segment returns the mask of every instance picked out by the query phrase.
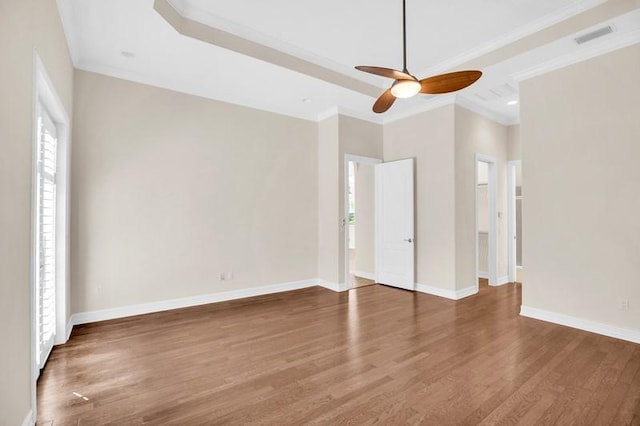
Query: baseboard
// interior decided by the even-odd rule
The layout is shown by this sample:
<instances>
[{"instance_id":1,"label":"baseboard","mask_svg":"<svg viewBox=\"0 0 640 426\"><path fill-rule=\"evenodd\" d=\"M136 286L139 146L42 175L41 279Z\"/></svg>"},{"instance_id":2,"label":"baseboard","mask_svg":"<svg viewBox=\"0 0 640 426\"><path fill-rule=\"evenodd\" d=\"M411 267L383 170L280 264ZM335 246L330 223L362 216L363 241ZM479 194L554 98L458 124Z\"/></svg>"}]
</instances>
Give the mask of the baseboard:
<instances>
[{"instance_id":1,"label":"baseboard","mask_svg":"<svg viewBox=\"0 0 640 426\"><path fill-rule=\"evenodd\" d=\"M66 326L66 335L65 344L69 339L70 337L72 332L74 323L73 322L73 314L69 319Z\"/></svg>"},{"instance_id":2,"label":"baseboard","mask_svg":"<svg viewBox=\"0 0 640 426\"><path fill-rule=\"evenodd\" d=\"M511 282L508 275L501 277L498 278L497 283L493 284L490 285L494 286L499 286L507 284Z\"/></svg>"},{"instance_id":3,"label":"baseboard","mask_svg":"<svg viewBox=\"0 0 640 426\"><path fill-rule=\"evenodd\" d=\"M578 329L636 343L640 343L640 330L633 330L571 316L522 305L520 315L526 317L553 323Z\"/></svg>"},{"instance_id":4,"label":"baseboard","mask_svg":"<svg viewBox=\"0 0 640 426\"><path fill-rule=\"evenodd\" d=\"M346 283L336 283L320 279L316 279L318 280L315 280L316 285L323 287L336 292L343 292L348 290L348 287Z\"/></svg>"},{"instance_id":5,"label":"baseboard","mask_svg":"<svg viewBox=\"0 0 640 426\"><path fill-rule=\"evenodd\" d=\"M427 285L416 283L416 291L432 295L449 299L454 300L459 300L477 293L479 288L476 286L467 287L467 288L459 290L453 290Z\"/></svg>"},{"instance_id":6,"label":"baseboard","mask_svg":"<svg viewBox=\"0 0 640 426\"><path fill-rule=\"evenodd\" d=\"M355 276L375 281L375 275L376 274L367 272L359 271L354 271L352 272Z\"/></svg>"},{"instance_id":7,"label":"baseboard","mask_svg":"<svg viewBox=\"0 0 640 426\"><path fill-rule=\"evenodd\" d=\"M62 345L66 344L70 337L73 327L73 315L71 315L68 320L66 324L65 330L63 335L61 336L56 335L55 338L54 342L54 346Z\"/></svg>"},{"instance_id":8,"label":"baseboard","mask_svg":"<svg viewBox=\"0 0 640 426\"><path fill-rule=\"evenodd\" d=\"M459 300L476 294L478 293L479 289L477 285L475 285L463 289L457 290L456 289L455 296L455 300Z\"/></svg>"},{"instance_id":9,"label":"baseboard","mask_svg":"<svg viewBox=\"0 0 640 426\"><path fill-rule=\"evenodd\" d=\"M494 284L489 284L492 286L499 286L510 283L511 281L508 275L504 275L506 276L500 277L498 278L496 283ZM489 280L489 274L485 272L478 272L478 278L482 279L486 279Z\"/></svg>"},{"instance_id":10,"label":"baseboard","mask_svg":"<svg viewBox=\"0 0 640 426\"><path fill-rule=\"evenodd\" d=\"M33 414L33 409L30 409L23 421L22 424L22 426L34 426L35 424L35 420Z\"/></svg>"},{"instance_id":11,"label":"baseboard","mask_svg":"<svg viewBox=\"0 0 640 426\"><path fill-rule=\"evenodd\" d=\"M323 280L311 279L306 280L249 288L224 292L148 303L95 311L84 312L73 314L71 318L71 325L77 325L120 318L182 308L238 299L282 292L306 288L319 285L327 287L320 282Z\"/></svg>"}]
</instances>

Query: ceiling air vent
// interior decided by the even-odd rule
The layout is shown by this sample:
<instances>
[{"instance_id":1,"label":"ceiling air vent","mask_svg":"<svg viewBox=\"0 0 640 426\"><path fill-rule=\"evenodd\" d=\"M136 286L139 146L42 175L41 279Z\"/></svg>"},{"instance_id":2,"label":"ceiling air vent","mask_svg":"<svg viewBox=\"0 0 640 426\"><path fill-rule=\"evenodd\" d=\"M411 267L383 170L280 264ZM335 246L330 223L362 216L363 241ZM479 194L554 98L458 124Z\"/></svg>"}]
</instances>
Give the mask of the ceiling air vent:
<instances>
[{"instance_id":1,"label":"ceiling air vent","mask_svg":"<svg viewBox=\"0 0 640 426\"><path fill-rule=\"evenodd\" d=\"M609 25L610 26L603 27L575 38L576 43L580 45L609 34L613 32L613 28Z\"/></svg>"}]
</instances>

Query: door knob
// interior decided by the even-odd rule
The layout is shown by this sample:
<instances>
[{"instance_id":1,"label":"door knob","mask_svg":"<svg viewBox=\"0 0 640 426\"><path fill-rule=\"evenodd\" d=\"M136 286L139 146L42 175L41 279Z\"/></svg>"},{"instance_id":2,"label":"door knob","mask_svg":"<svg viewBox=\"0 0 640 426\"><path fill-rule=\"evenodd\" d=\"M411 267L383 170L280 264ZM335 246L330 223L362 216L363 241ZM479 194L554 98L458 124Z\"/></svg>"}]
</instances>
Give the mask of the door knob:
<instances>
[{"instance_id":1,"label":"door knob","mask_svg":"<svg viewBox=\"0 0 640 426\"><path fill-rule=\"evenodd\" d=\"M413 239L411 238L407 238L409 239L404 239L404 241L411 243L413 242Z\"/></svg>"}]
</instances>

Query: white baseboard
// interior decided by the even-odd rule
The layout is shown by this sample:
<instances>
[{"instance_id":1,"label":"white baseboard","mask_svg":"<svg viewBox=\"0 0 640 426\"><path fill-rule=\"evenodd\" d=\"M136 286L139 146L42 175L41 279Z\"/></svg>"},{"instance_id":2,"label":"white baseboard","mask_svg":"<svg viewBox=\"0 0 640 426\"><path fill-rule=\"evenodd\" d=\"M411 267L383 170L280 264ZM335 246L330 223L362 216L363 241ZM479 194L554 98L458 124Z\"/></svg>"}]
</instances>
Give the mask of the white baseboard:
<instances>
[{"instance_id":1,"label":"white baseboard","mask_svg":"<svg viewBox=\"0 0 640 426\"><path fill-rule=\"evenodd\" d=\"M348 285L345 283L336 283L320 279L316 279L318 280L315 280L316 285L323 287L336 292L343 292L348 290Z\"/></svg>"},{"instance_id":2,"label":"white baseboard","mask_svg":"<svg viewBox=\"0 0 640 426\"><path fill-rule=\"evenodd\" d=\"M66 324L65 331L63 336L60 336L56 335L55 338L54 345L56 346L65 344L69 339L73 328L73 315L71 315L68 320Z\"/></svg>"},{"instance_id":3,"label":"white baseboard","mask_svg":"<svg viewBox=\"0 0 640 426\"><path fill-rule=\"evenodd\" d=\"M33 411L34 410L30 409L23 421L22 424L22 426L34 426L35 424L35 420L33 417Z\"/></svg>"},{"instance_id":4,"label":"white baseboard","mask_svg":"<svg viewBox=\"0 0 640 426\"><path fill-rule=\"evenodd\" d=\"M570 327L586 331L628 341L635 343L640 343L640 330L633 330L571 316L522 305L520 315L526 317L536 319Z\"/></svg>"},{"instance_id":5,"label":"white baseboard","mask_svg":"<svg viewBox=\"0 0 640 426\"><path fill-rule=\"evenodd\" d=\"M354 271L352 272L355 276L375 281L375 275L374 273L359 271Z\"/></svg>"},{"instance_id":6,"label":"white baseboard","mask_svg":"<svg viewBox=\"0 0 640 426\"><path fill-rule=\"evenodd\" d=\"M73 314L69 319L67 323L66 330L66 336L65 343L68 341L71 335L73 328L74 323L73 322Z\"/></svg>"},{"instance_id":7,"label":"white baseboard","mask_svg":"<svg viewBox=\"0 0 640 426\"><path fill-rule=\"evenodd\" d=\"M490 284L488 285L495 286L499 286L510 283L511 281L508 275L504 275L506 276L500 277L498 278L496 283L494 284ZM489 274L486 272L479 271L481 272L478 272L478 278L482 279L486 279L489 280Z\"/></svg>"},{"instance_id":8,"label":"white baseboard","mask_svg":"<svg viewBox=\"0 0 640 426\"><path fill-rule=\"evenodd\" d=\"M457 290L456 289L455 296L455 300L459 300L473 295L477 294L479 290L478 285L474 285L463 289Z\"/></svg>"},{"instance_id":9,"label":"white baseboard","mask_svg":"<svg viewBox=\"0 0 640 426\"><path fill-rule=\"evenodd\" d=\"M493 284L490 285L494 286L499 286L507 284L511 282L508 275L501 277L498 278L497 283Z\"/></svg>"},{"instance_id":10,"label":"white baseboard","mask_svg":"<svg viewBox=\"0 0 640 426\"><path fill-rule=\"evenodd\" d=\"M459 290L453 290L427 285L416 283L416 291L449 299L454 300L459 300L477 293L479 288L476 286L467 287L467 288Z\"/></svg>"},{"instance_id":11,"label":"white baseboard","mask_svg":"<svg viewBox=\"0 0 640 426\"><path fill-rule=\"evenodd\" d=\"M312 279L257 287L189 297L147 303L102 310L77 313L72 315L71 320L72 325L76 325L145 314L200 305L232 300L306 288L319 285L327 287L320 282L323 280Z\"/></svg>"}]
</instances>

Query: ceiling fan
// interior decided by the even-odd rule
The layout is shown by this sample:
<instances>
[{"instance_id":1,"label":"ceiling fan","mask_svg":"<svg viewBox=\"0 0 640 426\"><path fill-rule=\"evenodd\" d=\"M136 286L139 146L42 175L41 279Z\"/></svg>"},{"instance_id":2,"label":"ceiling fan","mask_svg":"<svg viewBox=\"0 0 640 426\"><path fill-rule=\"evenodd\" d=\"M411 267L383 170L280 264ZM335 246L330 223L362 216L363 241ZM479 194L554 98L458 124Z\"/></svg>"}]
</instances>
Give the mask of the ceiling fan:
<instances>
[{"instance_id":1,"label":"ceiling fan","mask_svg":"<svg viewBox=\"0 0 640 426\"><path fill-rule=\"evenodd\" d=\"M387 111L393 104L397 98L408 98L414 96L419 93L426 94L440 94L454 92L470 86L482 76L482 72L477 70L461 71L438 75L419 80L408 72L407 67L406 40L406 0L403 0L403 71L380 67L370 66L355 66L357 70L385 77L394 79L392 86L381 95L373 105L373 111L376 113L382 113Z\"/></svg>"}]
</instances>

